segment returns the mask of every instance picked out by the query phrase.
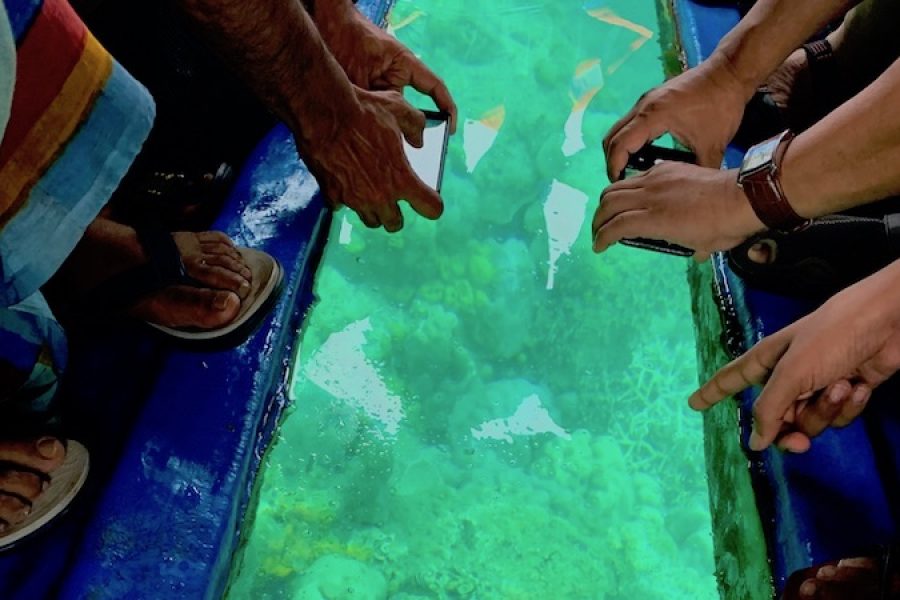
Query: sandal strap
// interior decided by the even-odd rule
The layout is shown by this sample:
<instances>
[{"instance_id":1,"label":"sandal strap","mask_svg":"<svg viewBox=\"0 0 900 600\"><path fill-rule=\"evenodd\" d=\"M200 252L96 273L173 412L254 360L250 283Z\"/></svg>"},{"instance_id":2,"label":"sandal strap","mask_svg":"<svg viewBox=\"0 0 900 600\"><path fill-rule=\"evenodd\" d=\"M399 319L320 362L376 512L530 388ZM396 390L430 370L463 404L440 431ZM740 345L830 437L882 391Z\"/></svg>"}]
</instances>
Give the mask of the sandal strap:
<instances>
[{"instance_id":1,"label":"sandal strap","mask_svg":"<svg viewBox=\"0 0 900 600\"><path fill-rule=\"evenodd\" d=\"M894 214L889 214L884 217L885 231L890 255L894 257L900 257L900 213L892 213Z\"/></svg>"},{"instance_id":2,"label":"sandal strap","mask_svg":"<svg viewBox=\"0 0 900 600\"><path fill-rule=\"evenodd\" d=\"M120 311L130 307L145 296L171 285L183 283L195 284L194 280L188 277L178 248L171 233L158 225L144 225L136 229L138 239L148 258L147 262L112 277L99 285L80 303L79 312L96 315Z\"/></svg>"},{"instance_id":3,"label":"sandal strap","mask_svg":"<svg viewBox=\"0 0 900 600\"><path fill-rule=\"evenodd\" d=\"M812 85L813 92L818 100L816 109L818 114L813 116L813 122L824 116L841 104L844 100L838 92L840 75L838 71L832 46L827 39L819 39L807 43L802 46L807 58Z\"/></svg>"}]
</instances>

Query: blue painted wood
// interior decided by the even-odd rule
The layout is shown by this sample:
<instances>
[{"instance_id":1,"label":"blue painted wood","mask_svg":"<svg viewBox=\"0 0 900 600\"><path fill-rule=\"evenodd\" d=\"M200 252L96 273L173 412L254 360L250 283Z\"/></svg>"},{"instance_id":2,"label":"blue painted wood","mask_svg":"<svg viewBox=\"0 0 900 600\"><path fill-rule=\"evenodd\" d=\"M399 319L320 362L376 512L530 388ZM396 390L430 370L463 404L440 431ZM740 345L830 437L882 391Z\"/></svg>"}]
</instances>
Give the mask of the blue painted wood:
<instances>
[{"instance_id":1,"label":"blue painted wood","mask_svg":"<svg viewBox=\"0 0 900 600\"><path fill-rule=\"evenodd\" d=\"M72 361L66 380L67 419L73 439L83 440L91 450L92 470L88 483L68 513L44 531L0 557L0 597L5 600L66 599L195 599L221 597L227 584L232 558L246 530L243 526L261 461L287 400L288 371L297 332L313 299L311 285L331 217L308 170L298 160L292 139L286 128L278 127L262 141L244 168L215 228L225 231L240 244L264 250L277 257L285 269L284 288L270 315L252 337L235 349L202 352L179 348L140 324L117 320L102 327L70 332ZM359 7L376 22L383 23L392 0L360 0Z\"/></svg>"},{"instance_id":2,"label":"blue painted wood","mask_svg":"<svg viewBox=\"0 0 900 600\"><path fill-rule=\"evenodd\" d=\"M895 400L897 396L894 383L879 391L863 419L844 429L827 431L815 440L810 451L802 455L785 454L771 449L759 454L747 451L761 518L767 534L776 590L780 594L787 577L796 570L833 559L871 553L874 547L896 539L898 501L897 473L900 462L900 411ZM723 289L736 291L731 296L749 344L788 325L814 308L801 302L746 287L718 257L720 268L715 270ZM703 6L691 0L674 0L675 12L688 64L694 67L712 52L719 40L738 20L737 10ZM752 405L758 394L758 389L740 395L742 437L746 449L752 418ZM732 147L726 154L726 166L738 167L742 153Z\"/></svg>"}]
</instances>

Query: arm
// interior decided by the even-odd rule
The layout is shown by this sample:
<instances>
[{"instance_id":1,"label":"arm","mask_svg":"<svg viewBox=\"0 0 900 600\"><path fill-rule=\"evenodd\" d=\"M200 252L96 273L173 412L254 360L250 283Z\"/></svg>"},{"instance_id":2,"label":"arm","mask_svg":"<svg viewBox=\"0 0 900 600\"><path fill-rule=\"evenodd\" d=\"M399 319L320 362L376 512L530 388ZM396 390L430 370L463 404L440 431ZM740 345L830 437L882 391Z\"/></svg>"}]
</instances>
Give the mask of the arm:
<instances>
[{"instance_id":1,"label":"arm","mask_svg":"<svg viewBox=\"0 0 900 600\"><path fill-rule=\"evenodd\" d=\"M785 0L760 0L732 31L722 39L713 54L696 68L689 70L644 95L626 116L613 126L604 141L609 179L615 182L624 166L629 154L667 132L695 151L702 166L719 167L726 146L737 130L746 103L766 77L795 49L825 24L854 5L857 0L819 0L812 2L792 2Z\"/></svg>"},{"instance_id":2,"label":"arm","mask_svg":"<svg viewBox=\"0 0 900 600\"><path fill-rule=\"evenodd\" d=\"M872 390L900 368L900 262L895 262L874 275L836 295L816 311L759 342L747 352L721 369L689 399L692 409L703 410L753 385L765 385L753 407L754 425L750 440L750 449L761 450L774 442L784 449L802 452L809 448L810 439L829 425L843 426L860 414L868 401Z\"/></svg>"},{"instance_id":3,"label":"arm","mask_svg":"<svg viewBox=\"0 0 900 600\"><path fill-rule=\"evenodd\" d=\"M892 166L900 164L900 112L886 108L900 105L900 63L899 59L872 84L796 138L782 158L780 179L787 199L798 214L807 217L827 215L900 193L900 170ZM729 249L765 228L752 210L744 193L736 184L737 170L723 171L678 163L665 163L638 177L610 185L604 192L593 222L594 249L599 252L625 237L651 237L681 244L696 250L697 259L704 259L710 252Z\"/></svg>"},{"instance_id":4,"label":"arm","mask_svg":"<svg viewBox=\"0 0 900 600\"><path fill-rule=\"evenodd\" d=\"M402 91L407 85L432 98L437 108L450 114L450 132L455 133L457 117L457 108L445 83L407 48L396 39L367 19L350 0L303 0L327 46L353 83L365 89Z\"/></svg>"},{"instance_id":5,"label":"arm","mask_svg":"<svg viewBox=\"0 0 900 600\"><path fill-rule=\"evenodd\" d=\"M828 214L900 193L900 170L894 167L900 163L900 113L892 108L900 104L900 60L897 60L873 83L801 135L792 143L784 157L781 181L787 198L798 213L810 217Z\"/></svg>"},{"instance_id":6,"label":"arm","mask_svg":"<svg viewBox=\"0 0 900 600\"><path fill-rule=\"evenodd\" d=\"M371 92L353 86L326 46L300 0L180 0L181 4L221 55L247 82L264 103L289 125L294 133L299 152L318 181L326 197L335 205L345 204L357 212L366 225L396 231L402 227L403 218L397 203L400 198L406 199L416 211L428 218L436 218L443 212L440 197L413 173L403 153L401 131L414 145L420 142L425 119L421 112L414 109L396 92Z\"/></svg>"},{"instance_id":7,"label":"arm","mask_svg":"<svg viewBox=\"0 0 900 600\"><path fill-rule=\"evenodd\" d=\"M360 104L349 81L341 72L340 66L327 50L312 20L298 0L181 0L181 4L229 65L236 69L265 104L297 133L298 142L308 144L331 137L344 116L361 112Z\"/></svg>"}]
</instances>

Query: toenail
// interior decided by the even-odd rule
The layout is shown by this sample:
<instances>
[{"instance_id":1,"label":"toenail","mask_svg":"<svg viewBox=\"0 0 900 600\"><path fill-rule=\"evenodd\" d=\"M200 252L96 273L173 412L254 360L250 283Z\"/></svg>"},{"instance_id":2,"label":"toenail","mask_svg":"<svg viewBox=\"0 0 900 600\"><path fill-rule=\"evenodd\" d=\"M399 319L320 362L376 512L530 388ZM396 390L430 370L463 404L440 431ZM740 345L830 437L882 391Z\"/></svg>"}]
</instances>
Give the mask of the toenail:
<instances>
[{"instance_id":1,"label":"toenail","mask_svg":"<svg viewBox=\"0 0 900 600\"><path fill-rule=\"evenodd\" d=\"M252 271L251 273L250 269L245 267L240 272L243 277L249 280L252 276Z\"/></svg>"},{"instance_id":2,"label":"toenail","mask_svg":"<svg viewBox=\"0 0 900 600\"><path fill-rule=\"evenodd\" d=\"M805 581L800 587L799 591L802 596L813 597L816 593L817 586L814 581Z\"/></svg>"},{"instance_id":3,"label":"toenail","mask_svg":"<svg viewBox=\"0 0 900 600\"><path fill-rule=\"evenodd\" d=\"M227 308L230 295L226 292L219 292L215 295L213 304L214 308L218 310L223 310Z\"/></svg>"},{"instance_id":4,"label":"toenail","mask_svg":"<svg viewBox=\"0 0 900 600\"><path fill-rule=\"evenodd\" d=\"M41 457L45 459L53 459L57 457L62 446L57 438L51 437L43 437L37 440L36 444L36 448Z\"/></svg>"},{"instance_id":5,"label":"toenail","mask_svg":"<svg viewBox=\"0 0 900 600\"><path fill-rule=\"evenodd\" d=\"M817 573L817 577L829 578L834 577L837 572L837 568L831 565L821 567Z\"/></svg>"}]
</instances>

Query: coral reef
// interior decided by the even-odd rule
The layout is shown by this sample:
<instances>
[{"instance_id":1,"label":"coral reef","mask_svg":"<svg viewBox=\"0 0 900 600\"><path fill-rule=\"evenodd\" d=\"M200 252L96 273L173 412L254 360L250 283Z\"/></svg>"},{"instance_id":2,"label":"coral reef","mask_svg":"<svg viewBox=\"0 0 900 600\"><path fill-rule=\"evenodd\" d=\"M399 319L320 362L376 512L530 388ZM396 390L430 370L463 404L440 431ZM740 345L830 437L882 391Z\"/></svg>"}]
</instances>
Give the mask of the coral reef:
<instances>
[{"instance_id":1,"label":"coral reef","mask_svg":"<svg viewBox=\"0 0 900 600\"><path fill-rule=\"evenodd\" d=\"M522 599L702 599L716 597L700 418L688 410L685 399L697 381L684 261L619 247L599 257L591 254L589 222L605 179L600 140L607 129L641 92L662 79L658 48L649 43L633 51L634 33L590 17L581 2L501 0L481 4L462 0L398 0L392 19L396 34L441 74L454 92L462 119L497 128L492 145L468 172L462 131L451 142L443 189L447 211L438 223L410 217L399 235L367 230L348 213L340 214L316 284L319 302L307 321L293 381L294 407L269 458L257 516L230 598L327 600ZM556 253L553 287L548 290L549 248L545 204L555 182L589 198L582 211L568 206L560 213L573 220L565 250ZM581 132L587 148L564 155L565 127L573 109L572 80L583 63L604 71L584 112ZM610 0L602 6L651 28L656 21L653 1Z\"/></svg>"}]
</instances>

